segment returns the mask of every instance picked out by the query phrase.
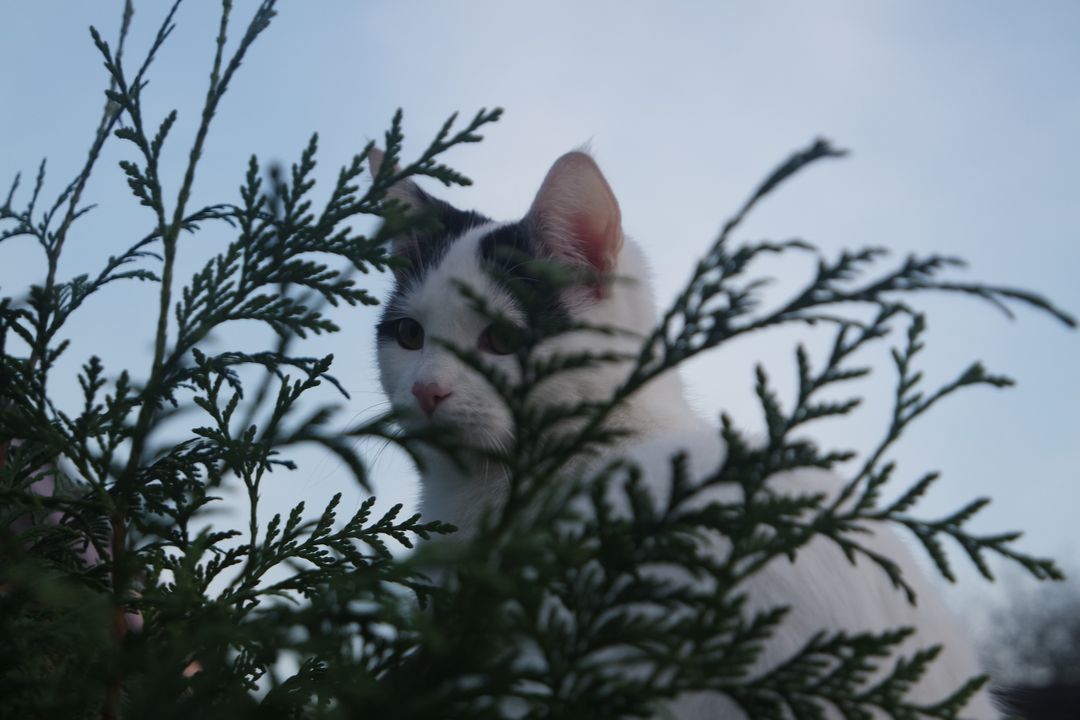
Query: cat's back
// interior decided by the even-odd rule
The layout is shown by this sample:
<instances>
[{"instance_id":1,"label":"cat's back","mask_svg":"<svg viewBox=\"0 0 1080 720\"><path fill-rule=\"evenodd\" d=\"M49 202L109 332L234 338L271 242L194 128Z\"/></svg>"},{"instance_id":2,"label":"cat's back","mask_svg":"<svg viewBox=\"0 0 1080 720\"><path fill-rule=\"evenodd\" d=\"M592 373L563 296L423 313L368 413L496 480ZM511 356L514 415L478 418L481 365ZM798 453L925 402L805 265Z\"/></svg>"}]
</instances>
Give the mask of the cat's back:
<instances>
[{"instance_id":1,"label":"cat's back","mask_svg":"<svg viewBox=\"0 0 1080 720\"><path fill-rule=\"evenodd\" d=\"M865 525L870 532L855 538L869 550L895 561L918 596L914 607L881 569L863 556L853 565L834 541L821 535L802 547L793 563L785 556L775 558L744 582L740 590L748 595L748 612L763 611L781 605L791 609L754 668L754 673L766 671L798 652L816 632L878 632L903 627L913 627L915 632L900 648L904 655L935 645L944 645L943 651L909 697L928 704L941 701L981 671L968 638L946 607L909 549L892 527L879 522ZM726 455L719 431L697 420L689 420L653 433L621 448L621 453L640 467L657 503L666 502L672 474L671 456L685 453L689 475L697 482L716 472ZM769 486L775 493L797 495L821 493L834 498L844 483L833 473L812 469L801 469L770 477ZM737 718L743 716L728 700L715 696L682 697L672 708L680 720L695 718ZM730 483L708 488L697 502L741 502L741 487ZM985 690L973 699L962 716L977 719L998 717ZM720 536L706 544L710 551L722 556L728 554L731 545ZM893 660L884 663L891 670Z\"/></svg>"}]
</instances>

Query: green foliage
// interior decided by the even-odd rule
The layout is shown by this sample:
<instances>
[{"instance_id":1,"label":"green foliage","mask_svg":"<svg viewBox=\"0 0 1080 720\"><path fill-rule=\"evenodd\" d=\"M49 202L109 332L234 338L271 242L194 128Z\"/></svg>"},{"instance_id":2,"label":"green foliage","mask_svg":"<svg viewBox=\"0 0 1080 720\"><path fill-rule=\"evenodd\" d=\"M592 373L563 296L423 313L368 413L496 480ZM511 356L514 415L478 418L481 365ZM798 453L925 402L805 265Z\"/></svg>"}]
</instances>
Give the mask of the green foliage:
<instances>
[{"instance_id":1,"label":"green foliage","mask_svg":"<svg viewBox=\"0 0 1080 720\"><path fill-rule=\"evenodd\" d=\"M829 260L802 242L735 245L732 236L757 202L806 165L841 154L821 141L778 168L728 223L637 356L586 353L553 357L534 352L541 341L559 332L616 330L540 322L541 300L518 288L537 320L513 340L522 382L512 382L471 350L454 351L494 386L514 418L514 442L499 451L466 448L506 467L512 493L473 542L428 544L411 556L396 551L454 529L437 518L400 517L400 505L378 515L371 497L350 518L338 519L339 494L311 518L300 501L287 516L259 523L260 491L272 470L292 471L287 449L312 442L339 456L367 489L367 463L354 449L357 437L389 438L408 449L449 438L401 436L384 417L340 433L332 427L337 407L311 398L344 391L330 374L332 358L297 355L292 346L310 335L336 332L325 306L376 303L355 277L387 268L386 238L415 221L385 196L392 184L415 174L462 186L469 180L438 161L445 149L475 141L501 111L481 111L461 128L452 116L415 163L403 163L400 111L385 136L386 162L362 191L370 144L342 167L320 211L313 197L316 137L289 171L269 173L252 157L237 202L192 209L189 201L211 121L247 51L274 16L276 2L263 0L228 54L232 3L224 0L208 92L175 201L165 198L160 168L177 112L153 126L142 105L148 70L173 27L176 0L134 75L122 55L133 12L126 2L116 49L91 30L110 80L107 101L84 167L49 207L42 209L44 162L25 206L15 209L18 176L0 209L1 238L32 236L45 252L46 277L23 297L0 299L0 631L6 643L0 666L1 715L15 717L531 717L649 716L666 699L685 691L721 691L757 718L819 718L828 706L858 718L874 707L893 718L953 718L984 680L976 678L934 706L914 706L904 693L932 664L937 648L897 658L894 650L909 631L817 636L786 662L754 678L747 673L787 609L748 613L741 583L766 564L821 535L875 564L914 599L898 565L859 542L866 522L890 522L910 530L951 580L942 540L951 537L989 578L988 553L1016 560L1037 577L1060 578L1053 563L1015 550L1016 533L976 536L965 528L985 499L934 522L909 514L937 476L929 473L884 507L880 489L897 473L887 451L911 421L963 386L1010 384L975 364L942 388L925 393L915 363L926 322L900 298L925 289L974 295L1003 308L1019 302L1073 322L1036 294L945 279L957 261L945 257L910 258L895 269L872 275L884 252L874 247ZM759 368L756 387L769 432L765 442L752 445L727 417L720 433L729 450L721 466L702 481L690 479L685 456L672 458L669 496L659 500L647 493L638 468L619 460L583 472L582 463L625 434L610 420L618 407L657 376L736 336L791 322L836 326L831 352L818 369L803 347L797 349L798 397L786 409ZM828 401L821 395L871 372L852 357L906 319L907 341L893 352L898 377L891 428L835 498L773 495L764 479L799 467L832 468L855 453L822 450L800 432L813 420L852 413L859 400ZM48 378L68 346L62 334L73 313L108 283L135 280L157 284L160 307L149 368L116 371L92 356L81 365L82 406L75 415L53 404ZM58 262L75 222L89 210L80 199L108 138L126 142L134 158L120 163L135 200L151 212L151 231L97 272L62 280ZM538 406L534 389L555 374L615 361L632 363L627 380L607 402ZM817 276L779 307L763 310L762 278L750 274L756 258L794 251L814 254ZM176 275L181 239L210 223L225 223L236 236L184 284ZM239 319L263 324L277 333L276 347L259 352L209 352L206 341L212 331ZM224 528L209 512L226 485L246 489L248 527ZM643 568L682 567L695 582L668 582ZM352 223L371 214L387 221L372 237L353 230ZM710 534L726 537L731 550L718 558L699 541ZM739 487L738 500L708 500L711 487ZM199 418L185 434L172 429L182 410ZM537 268L556 282L573 282L554 268ZM46 477L59 486L53 495L34 488ZM243 386L252 369L260 372L254 393ZM429 580L432 569L449 578L442 587ZM848 310L870 306L870 322ZM477 310L499 319L472 293Z\"/></svg>"}]
</instances>

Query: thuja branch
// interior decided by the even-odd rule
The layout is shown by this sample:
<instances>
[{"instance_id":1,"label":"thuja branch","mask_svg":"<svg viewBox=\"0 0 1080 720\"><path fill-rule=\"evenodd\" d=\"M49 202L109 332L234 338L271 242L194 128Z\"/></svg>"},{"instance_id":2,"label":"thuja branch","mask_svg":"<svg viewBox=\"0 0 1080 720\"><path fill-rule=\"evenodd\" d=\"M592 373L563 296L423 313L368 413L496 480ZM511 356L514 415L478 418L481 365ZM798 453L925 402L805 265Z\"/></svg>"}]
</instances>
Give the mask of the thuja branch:
<instances>
[{"instance_id":1,"label":"thuja branch","mask_svg":"<svg viewBox=\"0 0 1080 720\"><path fill-rule=\"evenodd\" d=\"M262 31L266 29L274 14L274 0L265 0L259 5L222 76L221 71L227 28L232 5L229 0L224 1L213 67L200 122L173 213L172 223L164 225L165 209L158 207L164 253L157 331L155 335L154 355L146 388L146 401L142 404L136 424L128 467L117 483L122 503L126 489L134 480L156 404L149 399L157 391L162 379L167 340L176 246L192 184L212 118L229 82L248 49ZM172 122L167 119L154 143L158 149ZM137 108L139 89L136 85L134 97L130 97L132 108ZM138 126L135 131L142 137L141 146L148 147L144 134ZM151 180L151 184L160 192L160 185ZM157 162L152 152L148 160Z\"/></svg>"},{"instance_id":2,"label":"thuja branch","mask_svg":"<svg viewBox=\"0 0 1080 720\"><path fill-rule=\"evenodd\" d=\"M981 385L1006 388L1012 381L988 373L978 363L926 397L915 390L922 376L912 368L912 360L921 348L925 322L920 314L912 317L905 346L892 352L898 372L898 383L890 425L884 437L859 470L832 498L817 497L793 513L782 513L762 521L776 532L768 544L734 542L730 557L739 561L750 558L735 577L749 577L778 555L801 546L821 534L836 543L851 560L861 554L882 569L897 588L902 589L913 603L916 597L894 561L867 548L856 539L868 521L893 522L908 528L924 546L944 577L954 579L938 536L947 534L959 544L982 574L993 579L983 555L989 551L1018 562L1039 578L1061 579L1061 574L1052 561L1028 556L1010 547L1021 536L1017 533L974 536L963 527L988 501L980 498L940 521L923 521L905 514L938 478L936 473L928 473L886 508L877 507L881 489L894 474L894 463L878 467L884 455L911 421L962 387ZM831 468L836 462L852 457L852 452L821 453L804 441L789 440L790 431L809 417L842 416L851 412L857 402L816 404L812 399L823 386L863 376L865 368L844 368L840 362L865 343L884 336L877 320L848 344L848 326L840 327L831 355L819 374L812 373L802 347L797 352L800 387L794 407L786 414L767 385L763 371L759 369L758 393L770 432L768 442L760 448L750 448L726 421L724 436L730 451L722 468L701 483L701 489L716 484L738 481L743 487L747 503L756 502L766 479L777 472L805 467ZM742 468L753 468L749 476L740 474ZM800 516L807 511L812 515L808 521Z\"/></svg>"}]
</instances>

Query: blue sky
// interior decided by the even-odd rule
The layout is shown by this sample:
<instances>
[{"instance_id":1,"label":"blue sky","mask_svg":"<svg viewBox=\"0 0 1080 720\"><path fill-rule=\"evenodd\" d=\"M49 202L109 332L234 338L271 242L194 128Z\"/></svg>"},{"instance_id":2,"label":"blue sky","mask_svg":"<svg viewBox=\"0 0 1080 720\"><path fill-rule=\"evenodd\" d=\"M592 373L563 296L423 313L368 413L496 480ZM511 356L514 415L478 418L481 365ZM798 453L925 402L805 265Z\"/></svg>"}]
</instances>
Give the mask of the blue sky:
<instances>
[{"instance_id":1,"label":"blue sky","mask_svg":"<svg viewBox=\"0 0 1080 720\"><path fill-rule=\"evenodd\" d=\"M775 164L819 135L854 151L848 160L820 164L783 188L744 226L743 239L803 237L832 253L868 244L890 247L896 262L909 252L939 252L966 257L972 268L960 277L1035 289L1080 314L1080 132L1079 4L1066 1L1033 3L697 2L368 2L325 1L283 4L280 15L253 49L218 113L197 182L195 202L234 201L249 155L292 162L312 132L319 131L322 187L367 139L380 137L396 107L405 108L406 155L418 151L449 113L502 105L507 113L480 144L455 150L446 159L476 181L469 189L428 188L459 205L507 220L523 214L549 164L564 151L589 143L621 202L625 231L643 245L654 266L658 300L668 303L726 217ZM976 358L1020 381L1012 391L973 390L916 424L898 449L902 480L912 481L928 469L941 469L944 479L922 508L936 517L979 494L996 498L977 525L983 530L1025 529L1025 549L1070 560L1080 539L1075 520L1080 503L1080 336L1028 311L1014 323L970 299L926 297L931 329L923 363L928 382L945 382ZM55 195L80 164L101 107L105 75L86 29L90 23L115 38L120 2L0 2L0 138L0 179L33 174L42 156L50 158L46 195ZM150 117L181 110L166 163L167 187L174 196L208 75L218 11L215 2L188 2L178 13L178 28L161 53L146 93ZM97 352L111 369L147 367L155 299L152 286L127 285L107 290L72 324L70 362L55 384L73 398L75 361ZM793 334L771 333L757 340L735 343L687 368L688 385L701 412L714 416L724 408L750 428L761 426L751 390L753 364L762 361L782 388L791 389ZM107 151L86 198L100 205L74 234L61 275L87 271L146 232L152 219L128 194L115 162L131 153L116 142ZM363 415L381 402L371 345L374 309L342 314L343 334L313 343L309 352L336 352L338 374L354 395L346 416ZM299 474L274 476L264 495L278 510L302 498L316 505L340 489L360 499L335 461L308 454ZM878 378L859 388L872 397L856 420L822 427L823 440L864 449L883 432L893 379L882 351ZM12 295L43 271L39 251L25 240L0 247L0 287ZM405 465L389 451L375 463L381 499L412 503L416 490ZM140 58L167 4L138 1L129 59ZM180 267L190 273L227 235L212 231L184 240ZM770 267L783 289L805 278L809 268L786 263ZM218 343L259 343L263 336L241 329ZM255 3L238 0L236 20L246 19ZM370 279L378 295L386 289L385 278ZM984 593L976 580L966 596Z\"/></svg>"}]
</instances>

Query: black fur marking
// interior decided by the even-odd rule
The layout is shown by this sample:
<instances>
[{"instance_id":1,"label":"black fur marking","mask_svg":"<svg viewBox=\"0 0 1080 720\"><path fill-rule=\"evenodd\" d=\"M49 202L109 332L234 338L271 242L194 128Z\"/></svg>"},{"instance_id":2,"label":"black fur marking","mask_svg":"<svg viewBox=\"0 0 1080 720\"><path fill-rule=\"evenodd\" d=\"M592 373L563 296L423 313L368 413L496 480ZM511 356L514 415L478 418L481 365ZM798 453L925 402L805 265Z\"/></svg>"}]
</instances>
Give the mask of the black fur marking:
<instances>
[{"instance_id":1,"label":"black fur marking","mask_svg":"<svg viewBox=\"0 0 1080 720\"><path fill-rule=\"evenodd\" d=\"M421 200L425 220L420 227L412 233L410 246L416 249L405 258L412 264L406 272L417 282L421 282L428 272L439 264L455 241L471 228L490 222L488 218L476 212L459 210L444 201L433 198L424 193Z\"/></svg>"},{"instance_id":2,"label":"black fur marking","mask_svg":"<svg viewBox=\"0 0 1080 720\"><path fill-rule=\"evenodd\" d=\"M409 232L409 242L403 245L412 250L401 256L408 264L395 272L395 282L390 297L384 307L376 330L377 342L396 341L396 318L390 317L406 289L411 286L421 284L429 272L439 265L454 242L471 228L490 222L488 218L476 212L460 210L417 189L421 216L418 227Z\"/></svg>"},{"instance_id":3,"label":"black fur marking","mask_svg":"<svg viewBox=\"0 0 1080 720\"><path fill-rule=\"evenodd\" d=\"M1080 684L1069 684L1065 683L1041 687L1037 686L1002 688L997 689L994 693L1004 706L1004 710L1026 720L1072 720L1077 717L1080 706Z\"/></svg>"},{"instance_id":4,"label":"black fur marking","mask_svg":"<svg viewBox=\"0 0 1080 720\"><path fill-rule=\"evenodd\" d=\"M489 263L495 268L517 280L528 281L534 279L528 269L528 262L538 257L524 223L519 222L496 229L481 239L479 246L479 254L482 261Z\"/></svg>"},{"instance_id":5,"label":"black fur marking","mask_svg":"<svg viewBox=\"0 0 1080 720\"><path fill-rule=\"evenodd\" d=\"M562 301L560 288L553 284L543 273L539 272L535 261L542 259L526 221L521 221L495 230L481 239L478 250L480 259L494 270L492 276L519 305L527 298L541 314L549 318L564 318L568 316L568 309Z\"/></svg>"},{"instance_id":6,"label":"black fur marking","mask_svg":"<svg viewBox=\"0 0 1080 720\"><path fill-rule=\"evenodd\" d=\"M397 319L386 319L387 309L384 307L381 319L376 325L376 334L378 342L397 342Z\"/></svg>"},{"instance_id":7,"label":"black fur marking","mask_svg":"<svg viewBox=\"0 0 1080 720\"><path fill-rule=\"evenodd\" d=\"M535 261L542 259L526 220L496 229L482 238L478 247L478 259L493 271L491 276L520 307L527 300L537 318L556 321L569 319L569 309L562 301L562 289L537 270ZM422 284L429 273L440 264L455 241L469 230L491 221L481 213L459 210L447 203L423 193L420 199L427 220L410 234L410 242L403 245L412 251L403 257L409 264L396 273L395 284L376 327L377 342L396 342L396 321L400 316L396 310L401 297L409 287Z\"/></svg>"}]
</instances>

